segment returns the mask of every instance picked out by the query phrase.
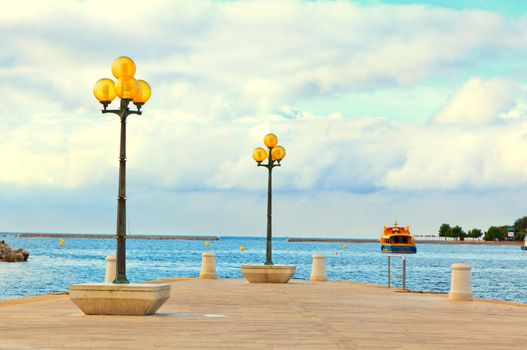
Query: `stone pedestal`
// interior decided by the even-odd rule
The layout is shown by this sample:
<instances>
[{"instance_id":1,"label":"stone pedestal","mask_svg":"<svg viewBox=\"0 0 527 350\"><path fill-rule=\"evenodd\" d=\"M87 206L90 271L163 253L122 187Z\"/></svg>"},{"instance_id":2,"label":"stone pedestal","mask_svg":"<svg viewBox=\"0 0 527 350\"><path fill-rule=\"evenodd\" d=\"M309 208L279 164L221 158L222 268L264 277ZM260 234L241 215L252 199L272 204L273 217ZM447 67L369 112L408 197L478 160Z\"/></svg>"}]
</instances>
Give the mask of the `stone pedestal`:
<instances>
[{"instance_id":1,"label":"stone pedestal","mask_svg":"<svg viewBox=\"0 0 527 350\"><path fill-rule=\"evenodd\" d=\"M216 258L215 253L209 252L205 252L203 253L202 254L202 259L200 275L200 279L215 279L217 278L216 273Z\"/></svg>"},{"instance_id":2,"label":"stone pedestal","mask_svg":"<svg viewBox=\"0 0 527 350\"><path fill-rule=\"evenodd\" d=\"M456 263L451 266L452 273L451 276L451 286L449 294L449 300L463 300L468 301L473 300L472 294L471 273L471 266L467 264L462 264Z\"/></svg>"},{"instance_id":3,"label":"stone pedestal","mask_svg":"<svg viewBox=\"0 0 527 350\"><path fill-rule=\"evenodd\" d=\"M116 277L116 256L110 255L106 257L106 264L105 279L105 283L113 283Z\"/></svg>"},{"instance_id":4,"label":"stone pedestal","mask_svg":"<svg viewBox=\"0 0 527 350\"><path fill-rule=\"evenodd\" d=\"M170 298L171 285L167 284L122 284L100 283L90 283L86 284L81 284L71 285L69 290L70 298L86 315L134 315L141 316L153 314Z\"/></svg>"},{"instance_id":5,"label":"stone pedestal","mask_svg":"<svg viewBox=\"0 0 527 350\"><path fill-rule=\"evenodd\" d=\"M245 278L251 283L287 283L293 276L296 272L296 266L290 265L241 265L241 271Z\"/></svg>"},{"instance_id":6,"label":"stone pedestal","mask_svg":"<svg viewBox=\"0 0 527 350\"><path fill-rule=\"evenodd\" d=\"M327 281L326 264L326 259L325 255L321 254L314 254L312 257L312 272L310 277L310 281Z\"/></svg>"}]
</instances>

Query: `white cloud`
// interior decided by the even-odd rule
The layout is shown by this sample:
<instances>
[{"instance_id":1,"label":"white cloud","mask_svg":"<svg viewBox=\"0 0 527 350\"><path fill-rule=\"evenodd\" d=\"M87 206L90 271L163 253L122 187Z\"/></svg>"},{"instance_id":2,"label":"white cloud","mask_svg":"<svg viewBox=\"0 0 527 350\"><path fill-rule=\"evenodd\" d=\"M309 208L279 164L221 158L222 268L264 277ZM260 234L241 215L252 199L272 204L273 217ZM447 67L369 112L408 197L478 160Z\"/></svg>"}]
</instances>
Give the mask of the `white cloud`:
<instances>
[{"instance_id":1,"label":"white cloud","mask_svg":"<svg viewBox=\"0 0 527 350\"><path fill-rule=\"evenodd\" d=\"M275 132L288 152L282 167L275 169L277 188L283 190L349 191L359 193L369 193L384 190L409 191L428 189L447 190L479 190L487 188L510 188L527 182L527 123L523 119L475 128L391 121L381 118L347 118L341 115L321 116L303 113L292 119L277 115L230 120L204 119L178 111L167 114L160 111L148 111L141 117L130 117L128 124L128 161L129 173L136 186L184 190L260 190L265 183L264 171L257 167L251 157L252 149L262 145L262 137L269 131ZM95 115L89 120L78 117L77 125L66 119L58 123L53 121L58 117L36 117L30 127L25 125L9 131L0 144L3 154L4 171L0 172L0 182L28 186L33 184L68 188L106 183L116 176L118 148L119 123L116 117Z\"/></svg>"},{"instance_id":2,"label":"white cloud","mask_svg":"<svg viewBox=\"0 0 527 350\"><path fill-rule=\"evenodd\" d=\"M485 81L480 78L476 77L471 79L457 91L451 98L448 104L445 106L434 116L433 121L438 124L463 125L474 125L494 123L501 121L504 117L518 114L514 110L517 98L523 95L518 85L513 81L502 79L492 79Z\"/></svg>"},{"instance_id":3,"label":"white cloud","mask_svg":"<svg viewBox=\"0 0 527 350\"><path fill-rule=\"evenodd\" d=\"M22 186L47 186L55 188L71 188L95 184L101 184L107 182L106 178L114 169L114 162L108 161L116 158L118 135L117 127L114 132L102 121L98 124L90 125L80 120L74 125L65 118L58 123L54 116L41 116L37 115L30 124L10 129L0 141L3 166L0 175L0 182Z\"/></svg>"},{"instance_id":4,"label":"white cloud","mask_svg":"<svg viewBox=\"0 0 527 350\"><path fill-rule=\"evenodd\" d=\"M527 180L527 123L524 121L511 124L478 128L451 127L442 129L431 127L424 127L420 130L415 130L408 136L412 137L407 144L406 158L403 165L388 171L384 183L389 188L403 190L458 190L462 191L481 190L490 190L496 188L511 188L524 185Z\"/></svg>"},{"instance_id":5,"label":"white cloud","mask_svg":"<svg viewBox=\"0 0 527 350\"><path fill-rule=\"evenodd\" d=\"M299 1L204 2L168 1L152 1L146 8L130 6L128 2L86 1L65 3L57 1L29 5L23 2L11 3L2 13L0 41L10 49L0 54L0 65L10 77L9 85L22 85L50 99L58 99L69 107L90 102L88 90L99 76L109 75L107 68L115 56L127 54L137 59L138 74L152 82L155 95L159 100L169 97L168 92L174 84L182 83L209 96L221 95L239 114L268 112L283 104L291 104L300 99L329 95L340 92L363 91L390 86L405 86L417 84L429 78L449 76L474 63L473 52L484 52L488 59L524 49L527 30L523 20L510 21L488 12L472 11L459 12L423 6L360 6L345 1L307 3Z\"/></svg>"}]
</instances>

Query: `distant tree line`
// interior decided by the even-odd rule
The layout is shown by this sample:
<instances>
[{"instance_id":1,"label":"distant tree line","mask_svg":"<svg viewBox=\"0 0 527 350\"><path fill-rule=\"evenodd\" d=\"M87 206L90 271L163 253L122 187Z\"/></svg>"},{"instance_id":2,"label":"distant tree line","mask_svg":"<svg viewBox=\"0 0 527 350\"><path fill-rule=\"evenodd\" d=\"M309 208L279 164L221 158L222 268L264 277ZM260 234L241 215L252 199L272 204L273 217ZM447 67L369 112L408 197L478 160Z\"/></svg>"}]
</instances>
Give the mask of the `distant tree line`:
<instances>
[{"instance_id":1,"label":"distant tree line","mask_svg":"<svg viewBox=\"0 0 527 350\"><path fill-rule=\"evenodd\" d=\"M502 226L491 226L484 232L480 229L474 228L466 232L458 225L452 227L446 223L442 224L439 229L439 237L450 238L457 240L461 239L462 240L466 238L479 239L483 236L483 240L488 241L501 241L507 239L509 232L514 232L513 240L524 240L527 230L527 216L525 216L516 220L512 226L508 225Z\"/></svg>"}]
</instances>

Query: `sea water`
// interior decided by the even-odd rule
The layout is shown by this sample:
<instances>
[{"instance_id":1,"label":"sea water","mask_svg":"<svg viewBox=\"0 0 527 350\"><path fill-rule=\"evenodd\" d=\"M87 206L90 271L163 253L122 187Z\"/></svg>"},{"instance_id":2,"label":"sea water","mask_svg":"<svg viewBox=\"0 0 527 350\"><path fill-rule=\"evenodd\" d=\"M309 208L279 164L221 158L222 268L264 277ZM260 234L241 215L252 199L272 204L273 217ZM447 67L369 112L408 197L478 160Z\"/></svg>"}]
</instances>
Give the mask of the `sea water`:
<instances>
[{"instance_id":1,"label":"sea water","mask_svg":"<svg viewBox=\"0 0 527 350\"><path fill-rule=\"evenodd\" d=\"M478 297L517 302L527 304L527 251L521 251L520 246L417 244L417 254L407 255L407 274L406 287L413 291L426 291L447 293L449 291L451 272L450 268L453 263L469 263L472 267L473 295ZM0 234L0 239L4 240L15 249L21 247L31 252L27 263L0 263L0 299L32 296L66 291L70 283L103 282L105 273L105 256L115 254L116 242L112 239L65 239L64 245L60 248L58 238L18 238L13 234ZM199 276L202 252L208 251L216 253L218 278L242 278L240 264L263 264L265 260L265 238L243 237L220 237L219 241L210 241L207 248L203 241L163 240L127 240L127 277L132 282L137 282L171 278ZM326 255L327 273L330 280L360 282L387 286L387 256L380 253L380 245L375 243L343 243L321 243L288 242L286 238L273 238L273 263L278 264L294 264L297 268L295 279L308 280L311 270L311 256L317 252ZM400 280L393 279L392 286L400 287ZM401 261L392 261L393 266Z\"/></svg>"}]
</instances>

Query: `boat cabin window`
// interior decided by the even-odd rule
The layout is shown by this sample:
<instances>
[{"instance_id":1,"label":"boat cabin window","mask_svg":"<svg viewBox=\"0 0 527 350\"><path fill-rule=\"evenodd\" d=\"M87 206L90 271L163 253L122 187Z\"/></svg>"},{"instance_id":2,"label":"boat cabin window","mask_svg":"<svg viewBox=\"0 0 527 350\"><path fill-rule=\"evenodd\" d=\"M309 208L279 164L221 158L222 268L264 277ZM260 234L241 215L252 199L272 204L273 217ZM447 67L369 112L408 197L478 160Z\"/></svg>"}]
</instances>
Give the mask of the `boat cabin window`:
<instances>
[{"instance_id":1,"label":"boat cabin window","mask_svg":"<svg viewBox=\"0 0 527 350\"><path fill-rule=\"evenodd\" d=\"M390 242L393 243L398 244L396 243L404 244L408 243L408 237L402 236L394 236L390 237Z\"/></svg>"}]
</instances>

